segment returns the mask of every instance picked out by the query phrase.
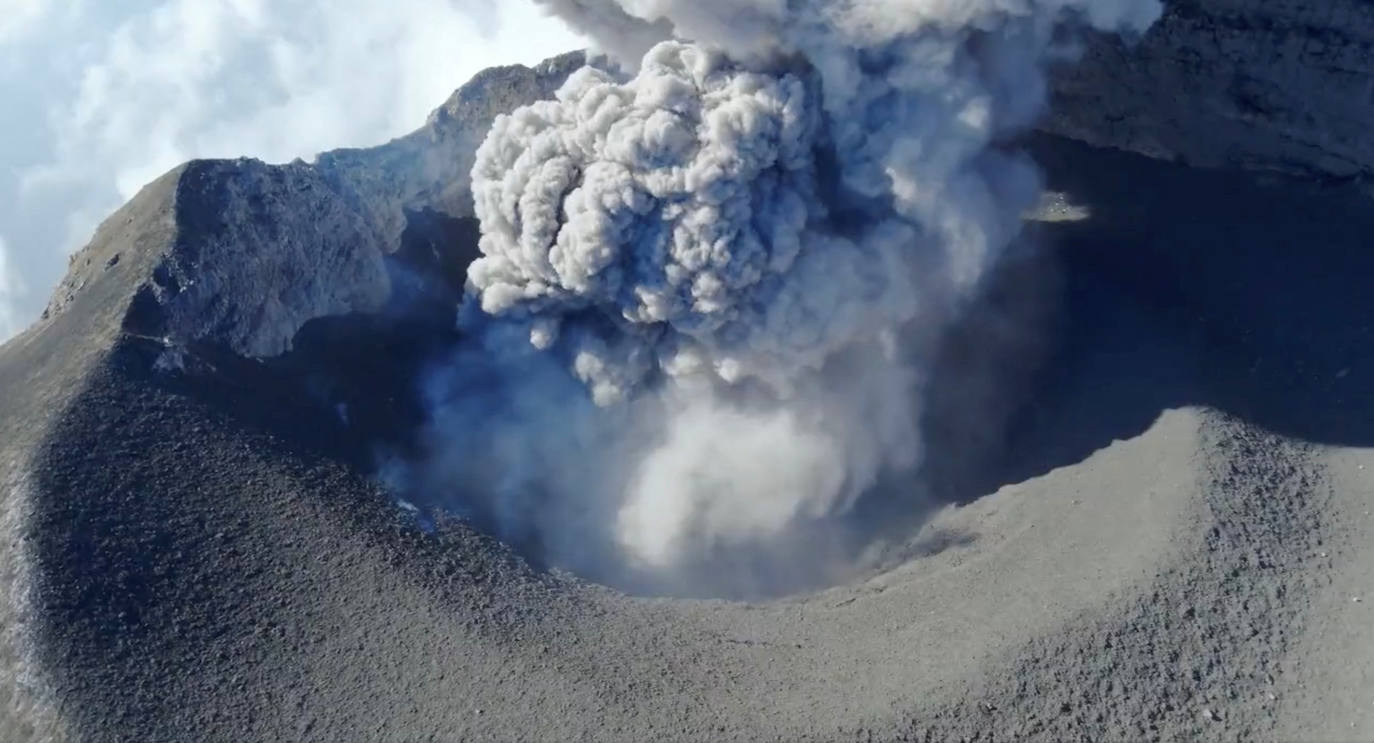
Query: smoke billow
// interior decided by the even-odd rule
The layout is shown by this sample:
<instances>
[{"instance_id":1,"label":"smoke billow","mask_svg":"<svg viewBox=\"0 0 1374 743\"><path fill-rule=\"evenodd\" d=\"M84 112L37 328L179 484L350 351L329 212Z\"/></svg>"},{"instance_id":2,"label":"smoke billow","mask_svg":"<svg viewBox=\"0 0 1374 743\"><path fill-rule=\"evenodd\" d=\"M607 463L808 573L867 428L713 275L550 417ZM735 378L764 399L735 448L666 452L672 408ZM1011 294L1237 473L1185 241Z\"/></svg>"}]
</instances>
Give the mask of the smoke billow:
<instances>
[{"instance_id":1,"label":"smoke billow","mask_svg":"<svg viewBox=\"0 0 1374 743\"><path fill-rule=\"evenodd\" d=\"M829 529L883 478L911 472L921 460L920 402L937 341L995 266L1039 194L1036 170L1007 143L1034 122L1046 99L1042 65L1065 46L1060 34L1073 24L1131 32L1143 30L1160 12L1158 0L544 0L552 10L600 41L633 76L588 67L574 74L552 99L499 118L478 153L471 186L483 234L459 322L473 341L430 379L433 454L424 469L425 488L451 493L500 534L556 563L625 585L677 592L756 591L780 570L823 570L842 540Z\"/></svg>"}]
</instances>

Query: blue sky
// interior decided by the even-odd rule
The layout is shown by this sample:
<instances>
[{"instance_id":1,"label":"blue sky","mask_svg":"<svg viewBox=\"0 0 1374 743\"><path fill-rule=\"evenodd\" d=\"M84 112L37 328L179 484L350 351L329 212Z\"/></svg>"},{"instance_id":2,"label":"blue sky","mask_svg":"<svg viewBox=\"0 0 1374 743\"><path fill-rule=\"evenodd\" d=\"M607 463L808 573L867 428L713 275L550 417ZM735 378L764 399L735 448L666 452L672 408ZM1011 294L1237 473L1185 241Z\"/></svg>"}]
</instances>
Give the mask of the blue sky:
<instances>
[{"instance_id":1,"label":"blue sky","mask_svg":"<svg viewBox=\"0 0 1374 743\"><path fill-rule=\"evenodd\" d=\"M85 245L100 220L159 174L189 158L253 156L276 163L338 147L377 144L421 126L427 113L478 70L495 64L530 63L586 43L523 0L25 0L0 0L0 95L5 113L0 119L0 341L35 319L67 266L67 255Z\"/></svg>"}]
</instances>

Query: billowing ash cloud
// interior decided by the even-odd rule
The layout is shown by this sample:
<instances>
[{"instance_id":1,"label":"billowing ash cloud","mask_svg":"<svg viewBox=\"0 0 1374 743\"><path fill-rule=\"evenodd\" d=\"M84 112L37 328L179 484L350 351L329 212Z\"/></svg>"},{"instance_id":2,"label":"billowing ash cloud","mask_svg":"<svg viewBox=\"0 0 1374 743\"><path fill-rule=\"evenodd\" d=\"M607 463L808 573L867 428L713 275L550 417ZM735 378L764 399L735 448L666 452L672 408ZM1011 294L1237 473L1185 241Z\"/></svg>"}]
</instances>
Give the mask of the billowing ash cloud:
<instances>
[{"instance_id":1,"label":"billowing ash cloud","mask_svg":"<svg viewBox=\"0 0 1374 743\"><path fill-rule=\"evenodd\" d=\"M798 533L814 546L817 525L845 514L883 475L908 471L919 461L920 390L936 340L1018 233L1020 215L1038 196L1035 169L1005 143L1032 123L1046 100L1042 64L1059 50L1064 24L1085 24L1104 30L1142 31L1161 12L1157 0L880 0L849 2L817 0L546 0L545 4L617 53L633 78L590 67L575 74L553 99L500 118L479 151L471 185L482 226L481 257L471 268L463 326L483 340L486 352L457 361L435 381L437 455L430 482L451 482L508 537L539 544L551 560L615 579L617 571L679 591L755 555L785 554Z\"/></svg>"},{"instance_id":2,"label":"billowing ash cloud","mask_svg":"<svg viewBox=\"0 0 1374 743\"><path fill-rule=\"evenodd\" d=\"M782 393L802 369L814 369L842 347L913 315L918 294L912 260L922 238L886 206L857 203L851 215L821 193L827 133L814 75L744 71L721 53L670 41L651 50L638 77L623 86L606 73L587 68L576 74L551 102L534 105L498 122L478 154L472 186L483 228L482 257L468 273L485 313L531 319L533 343L551 347L570 321L573 368L603 405L622 400L658 372L674 378L703 376L730 383L759 378Z\"/></svg>"}]
</instances>

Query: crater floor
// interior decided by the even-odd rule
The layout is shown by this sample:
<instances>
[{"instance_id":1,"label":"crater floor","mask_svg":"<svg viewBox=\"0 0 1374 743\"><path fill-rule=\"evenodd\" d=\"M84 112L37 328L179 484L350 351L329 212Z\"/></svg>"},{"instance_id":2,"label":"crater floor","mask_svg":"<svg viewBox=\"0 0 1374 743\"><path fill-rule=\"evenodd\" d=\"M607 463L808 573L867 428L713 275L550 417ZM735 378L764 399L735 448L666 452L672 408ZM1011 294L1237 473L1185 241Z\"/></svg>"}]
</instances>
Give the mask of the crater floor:
<instances>
[{"instance_id":1,"label":"crater floor","mask_svg":"<svg viewBox=\"0 0 1374 743\"><path fill-rule=\"evenodd\" d=\"M1033 145L1050 183L1085 218L1045 222L1033 228L1059 271L1059 302L1045 363L1032 376L994 464L911 535L918 557L849 585L764 603L636 598L529 566L514 553L459 521L422 529L359 470L349 429L293 366L252 361L208 343L188 345L171 370L159 339L125 331L127 299L147 280L146 264L128 256L77 293L65 309L0 350L0 456L5 644L0 660L0 736L8 740L623 740L1360 739L1372 731L1374 508L1374 297L1363 284L1374 268L1374 210L1357 190L1194 170L1046 139ZM154 184L120 215L133 237L105 234L133 254L171 221L169 183ZM405 420L400 403L374 411L377 421Z\"/></svg>"}]
</instances>

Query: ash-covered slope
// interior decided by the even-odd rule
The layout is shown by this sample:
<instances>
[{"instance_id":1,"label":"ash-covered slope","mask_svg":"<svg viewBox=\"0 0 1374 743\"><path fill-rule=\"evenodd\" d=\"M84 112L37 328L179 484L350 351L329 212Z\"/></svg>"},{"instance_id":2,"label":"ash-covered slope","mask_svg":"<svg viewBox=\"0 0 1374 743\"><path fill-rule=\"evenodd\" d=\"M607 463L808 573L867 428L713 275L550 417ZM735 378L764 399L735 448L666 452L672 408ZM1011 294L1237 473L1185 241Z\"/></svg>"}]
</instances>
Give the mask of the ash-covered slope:
<instances>
[{"instance_id":1,"label":"ash-covered slope","mask_svg":"<svg viewBox=\"0 0 1374 743\"><path fill-rule=\"evenodd\" d=\"M1083 61L1059 72L1048 130L1096 144L1119 147L1195 165L1274 169L1332 177L1368 176L1374 169L1374 7L1368 0L1289 1L1285 0L1169 0L1164 17L1135 45L1106 36L1090 40Z\"/></svg>"},{"instance_id":2,"label":"ash-covered slope","mask_svg":"<svg viewBox=\"0 0 1374 743\"><path fill-rule=\"evenodd\" d=\"M546 96L583 58L573 53L540 66L489 69L459 91L418 132L372 150L328 152L315 164L267 165L253 160L189 162L157 180L104 222L88 247L78 254L40 322L0 349L0 505L4 519L0 664L0 739L28 741L74 731L77 739L240 739L244 718L192 722L196 698L234 678L253 642L225 628L250 631L259 616L280 615L275 596L298 595L330 558L309 556L298 582L274 579L282 544L264 545L264 535L303 528L302 551L325 524L289 525L303 516L281 492L309 496L335 520L369 503L385 509L371 528L351 523L338 537L347 544L394 521L390 502L338 464L320 463L318 451L356 464L368 449L328 413L349 394L365 399L358 414L379 429L406 413L404 404L380 389L379 358L397 368L417 352L417 337L440 337L452 324L450 308L475 242L470 205L444 188L465 182L476 145L498 112ZM370 386L364 390L312 369L348 368ZM338 601L315 593L299 609L316 612ZM348 562L351 546L324 550ZM295 737L288 726L260 739ZM335 564L335 581L358 581ZM349 339L343 352L329 344L341 333ZM264 712L245 700L254 720ZM419 554L412 545L391 553ZM307 352L284 355L296 343Z\"/></svg>"},{"instance_id":3,"label":"ash-covered slope","mask_svg":"<svg viewBox=\"0 0 1374 743\"><path fill-rule=\"evenodd\" d=\"M418 131L374 149L325 152L315 164L268 165L252 160L191 162L160 180L169 187L147 191L101 226L91 245L73 257L72 269L56 291L44 319L61 313L92 285L115 285L122 276L137 296L116 296L116 302L131 302L134 330L165 339L173 348L209 338L244 356L264 358L282 354L301 325L314 318L380 310L392 293L384 257L402 249L403 244L438 239L437 230L462 230L472 211L466 184L476 148L498 113L548 96L569 73L583 64L583 54L575 53L549 60L535 70L519 66L488 69L458 91ZM153 211L169 214L167 233L148 236L131 228L137 215ZM414 260L438 260L438 256L414 256Z\"/></svg>"},{"instance_id":4,"label":"ash-covered slope","mask_svg":"<svg viewBox=\"0 0 1374 743\"><path fill-rule=\"evenodd\" d=\"M474 237L462 185L476 139L497 110L548 94L576 59L532 71L511 68L481 75L416 134L380 149L323 155L317 165L197 162L170 172L109 219L77 262L44 321L0 350L0 612L0 738L7 740L646 740L1337 739L1365 737L1374 724L1369 685L1370 500L1374 437L1374 307L1361 282L1372 270L1370 202L1349 190L1187 169L1046 139L1034 151L1072 208L1037 227L1062 278L1049 364L1021 381L1029 391L999 454L973 477L953 477L947 506L893 547L899 567L828 591L762 604L637 599L538 570L461 522L421 524L367 479L377 439L401 447L417 412L406 380L434 344L453 342L449 309Z\"/></svg>"}]
</instances>

